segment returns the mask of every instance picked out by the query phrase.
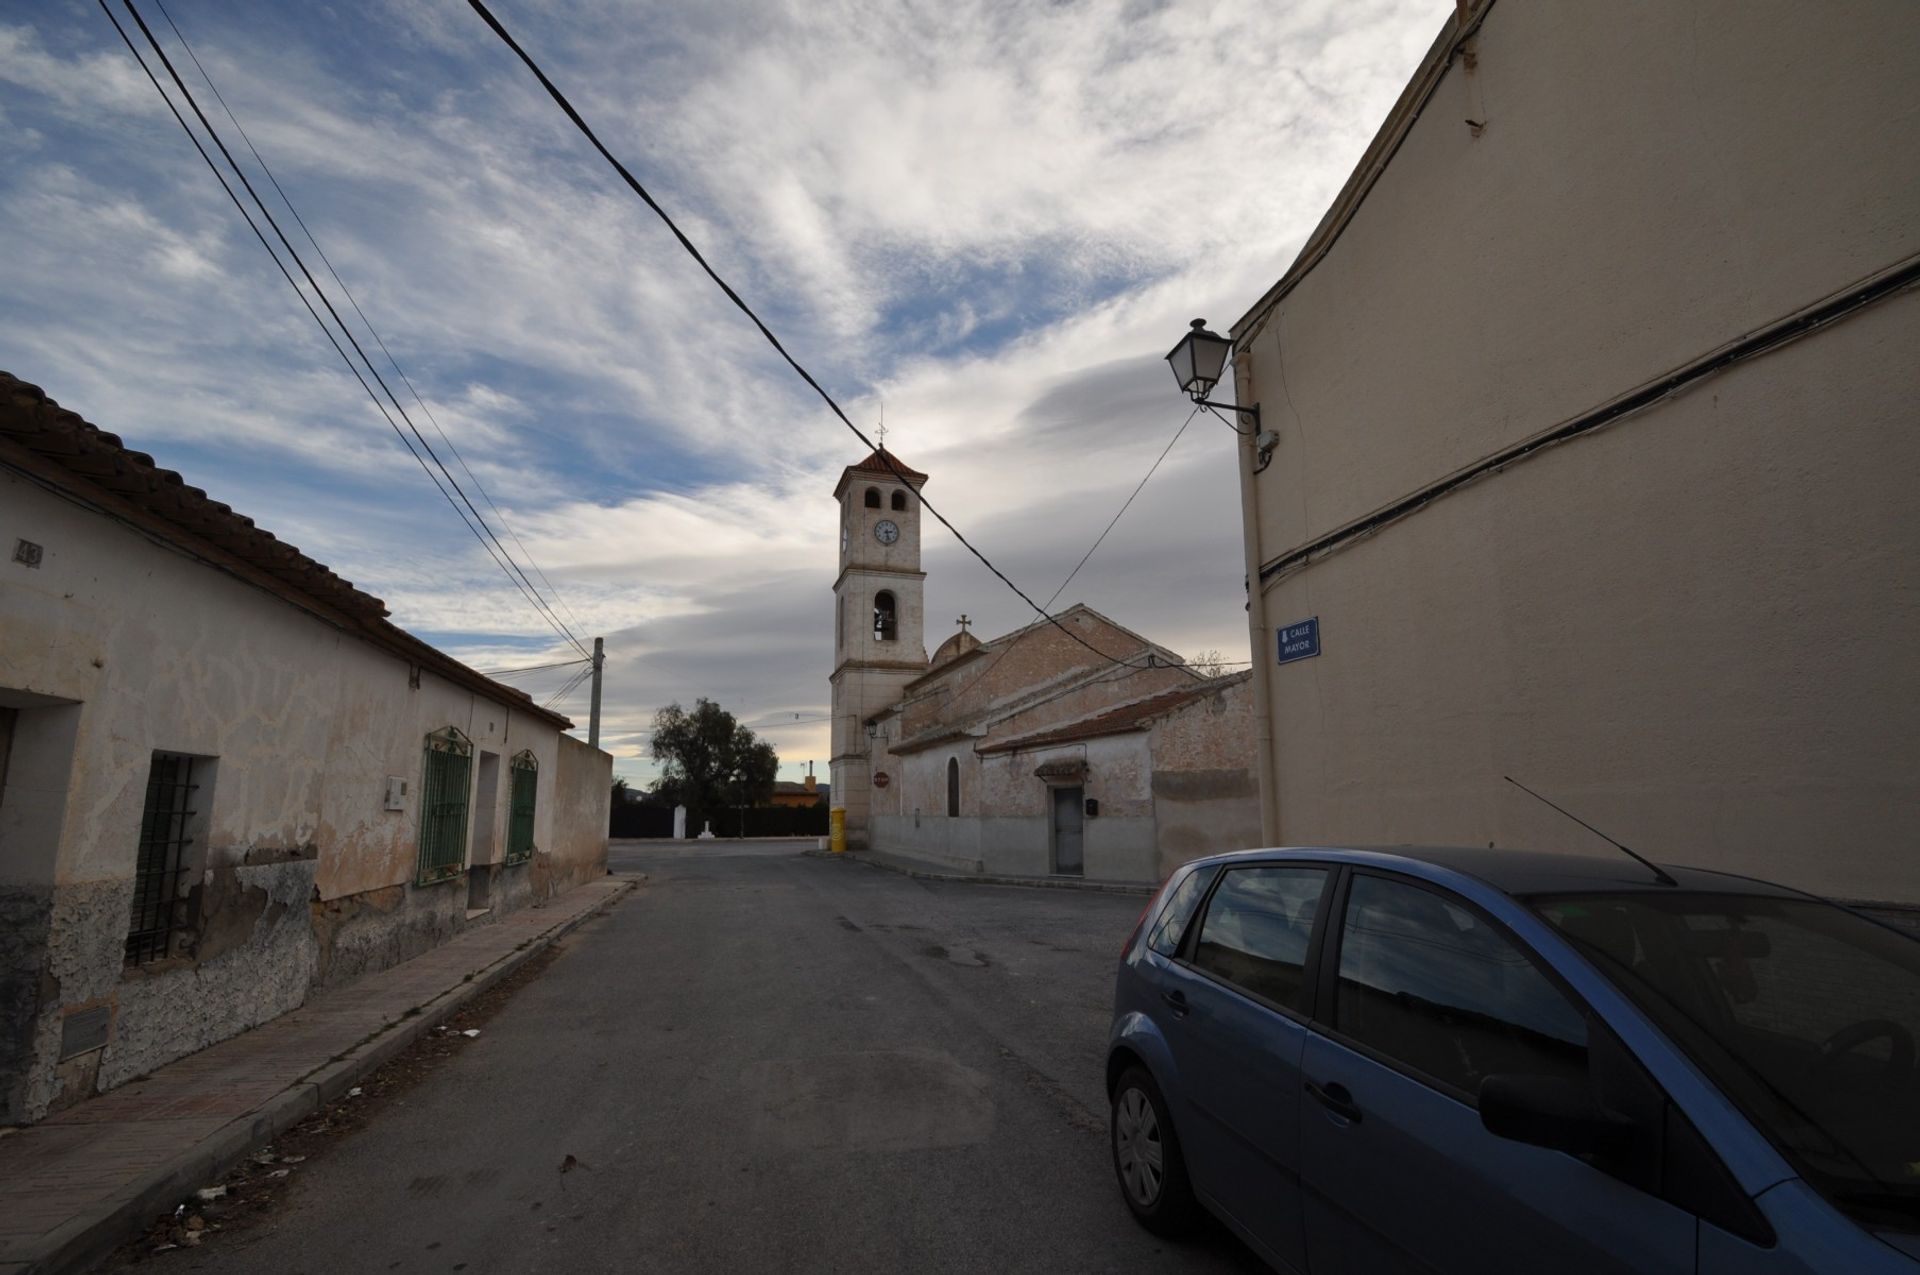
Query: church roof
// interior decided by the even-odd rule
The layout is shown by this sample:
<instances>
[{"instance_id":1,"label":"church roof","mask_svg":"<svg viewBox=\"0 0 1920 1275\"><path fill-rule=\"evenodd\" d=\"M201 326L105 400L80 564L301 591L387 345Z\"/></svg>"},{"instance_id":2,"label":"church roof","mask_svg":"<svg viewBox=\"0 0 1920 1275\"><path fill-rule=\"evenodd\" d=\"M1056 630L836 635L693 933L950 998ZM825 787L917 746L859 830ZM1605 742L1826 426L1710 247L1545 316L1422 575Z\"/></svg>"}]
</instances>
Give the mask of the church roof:
<instances>
[{"instance_id":1,"label":"church roof","mask_svg":"<svg viewBox=\"0 0 1920 1275\"><path fill-rule=\"evenodd\" d=\"M930 671L964 654L982 648L984 643L969 632L964 630L949 637L936 651L929 665Z\"/></svg>"},{"instance_id":2,"label":"church roof","mask_svg":"<svg viewBox=\"0 0 1920 1275\"><path fill-rule=\"evenodd\" d=\"M891 452L882 447L869 454L866 458L844 470L834 490L835 499L840 497L857 475L868 475L904 481L917 491L927 480L928 475L912 469Z\"/></svg>"},{"instance_id":3,"label":"church roof","mask_svg":"<svg viewBox=\"0 0 1920 1275\"><path fill-rule=\"evenodd\" d=\"M1035 749L1148 729L1155 720L1198 700L1218 692L1227 686L1250 677L1251 670L1224 678L1214 679L1188 687L1175 688L1068 725L1048 728L1028 735L998 741L978 748L980 755Z\"/></svg>"}]
</instances>

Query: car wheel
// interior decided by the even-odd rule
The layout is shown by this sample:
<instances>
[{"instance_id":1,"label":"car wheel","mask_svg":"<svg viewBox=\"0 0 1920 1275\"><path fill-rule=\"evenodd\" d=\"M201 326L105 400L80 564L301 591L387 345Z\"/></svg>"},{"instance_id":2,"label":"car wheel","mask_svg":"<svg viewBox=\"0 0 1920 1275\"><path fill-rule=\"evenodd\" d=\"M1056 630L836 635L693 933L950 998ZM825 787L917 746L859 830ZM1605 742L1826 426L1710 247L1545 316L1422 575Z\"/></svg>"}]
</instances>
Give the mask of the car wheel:
<instances>
[{"instance_id":1,"label":"car wheel","mask_svg":"<svg viewBox=\"0 0 1920 1275\"><path fill-rule=\"evenodd\" d=\"M1132 1066L1122 1074L1113 1092L1110 1133L1114 1165L1122 1194L1130 1210L1148 1229L1163 1235L1175 1235L1190 1228L1195 1216L1195 1204L1179 1145L1162 1096L1146 1071Z\"/></svg>"}]
</instances>

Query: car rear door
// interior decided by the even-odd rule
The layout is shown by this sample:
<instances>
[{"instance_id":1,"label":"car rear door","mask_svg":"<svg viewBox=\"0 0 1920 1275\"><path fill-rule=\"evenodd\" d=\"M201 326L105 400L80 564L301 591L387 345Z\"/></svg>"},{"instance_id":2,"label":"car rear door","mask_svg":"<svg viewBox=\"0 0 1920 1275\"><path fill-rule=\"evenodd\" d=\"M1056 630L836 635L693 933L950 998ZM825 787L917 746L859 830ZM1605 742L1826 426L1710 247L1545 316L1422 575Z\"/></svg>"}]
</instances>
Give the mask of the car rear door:
<instances>
[{"instance_id":1,"label":"car rear door","mask_svg":"<svg viewBox=\"0 0 1920 1275\"><path fill-rule=\"evenodd\" d=\"M1314 1024L1303 1049L1301 1068L1306 1096L1300 1132L1304 1230L1309 1269L1316 1275L1340 1273L1536 1271L1669 1275L1695 1271L1695 1216L1569 1154L1495 1137L1482 1126L1476 1105L1480 1083L1489 1073L1566 1078L1587 1075L1589 1024L1583 1008L1505 927L1450 891L1398 874L1356 868L1348 877L1330 922Z\"/></svg>"},{"instance_id":2,"label":"car rear door","mask_svg":"<svg viewBox=\"0 0 1920 1275\"><path fill-rule=\"evenodd\" d=\"M1285 1269L1305 1270L1299 1182L1300 1065L1315 982L1310 954L1317 924L1330 898L1334 869L1322 864L1278 862L1233 865L1225 868L1168 969L1163 1022L1178 1065L1184 1114L1179 1130L1193 1183L1214 1207L1271 1261Z\"/></svg>"}]
</instances>

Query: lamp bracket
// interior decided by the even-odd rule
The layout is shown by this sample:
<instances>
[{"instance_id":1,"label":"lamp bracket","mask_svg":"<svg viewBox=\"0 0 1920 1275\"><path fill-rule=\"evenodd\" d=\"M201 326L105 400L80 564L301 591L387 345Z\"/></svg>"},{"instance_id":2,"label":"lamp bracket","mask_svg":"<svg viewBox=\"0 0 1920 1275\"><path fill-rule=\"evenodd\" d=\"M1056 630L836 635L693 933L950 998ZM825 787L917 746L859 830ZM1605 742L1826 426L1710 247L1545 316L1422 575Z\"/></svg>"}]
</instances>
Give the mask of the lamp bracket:
<instances>
[{"instance_id":1,"label":"lamp bracket","mask_svg":"<svg viewBox=\"0 0 1920 1275\"><path fill-rule=\"evenodd\" d=\"M1260 420L1260 409L1258 405L1244 405L1216 403L1197 396L1193 401L1200 406L1226 410L1250 416L1257 430Z\"/></svg>"}]
</instances>

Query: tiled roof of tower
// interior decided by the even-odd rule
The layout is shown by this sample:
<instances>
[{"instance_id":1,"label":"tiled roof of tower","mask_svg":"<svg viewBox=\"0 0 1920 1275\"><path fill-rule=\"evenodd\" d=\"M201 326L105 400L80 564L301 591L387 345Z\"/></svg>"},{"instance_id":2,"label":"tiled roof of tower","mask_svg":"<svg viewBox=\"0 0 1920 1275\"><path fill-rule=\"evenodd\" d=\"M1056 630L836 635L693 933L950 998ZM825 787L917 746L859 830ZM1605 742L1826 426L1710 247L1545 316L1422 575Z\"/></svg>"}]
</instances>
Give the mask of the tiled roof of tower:
<instances>
[{"instance_id":1,"label":"tiled roof of tower","mask_svg":"<svg viewBox=\"0 0 1920 1275\"><path fill-rule=\"evenodd\" d=\"M917 490L927 481L928 475L912 469L891 452L881 448L869 454L866 458L844 470L834 490L836 500L854 479L855 475L868 475L903 480Z\"/></svg>"},{"instance_id":2,"label":"tiled roof of tower","mask_svg":"<svg viewBox=\"0 0 1920 1275\"><path fill-rule=\"evenodd\" d=\"M1078 722L988 744L976 749L982 755L1033 749L1144 730L1160 717L1250 677L1250 671L1158 693L1142 700L1115 708Z\"/></svg>"},{"instance_id":3,"label":"tiled roof of tower","mask_svg":"<svg viewBox=\"0 0 1920 1275\"><path fill-rule=\"evenodd\" d=\"M45 487L56 489L306 611L453 682L568 729L571 719L538 706L524 691L498 683L391 623L385 604L171 471L51 399L42 389L0 371L0 463Z\"/></svg>"}]
</instances>

